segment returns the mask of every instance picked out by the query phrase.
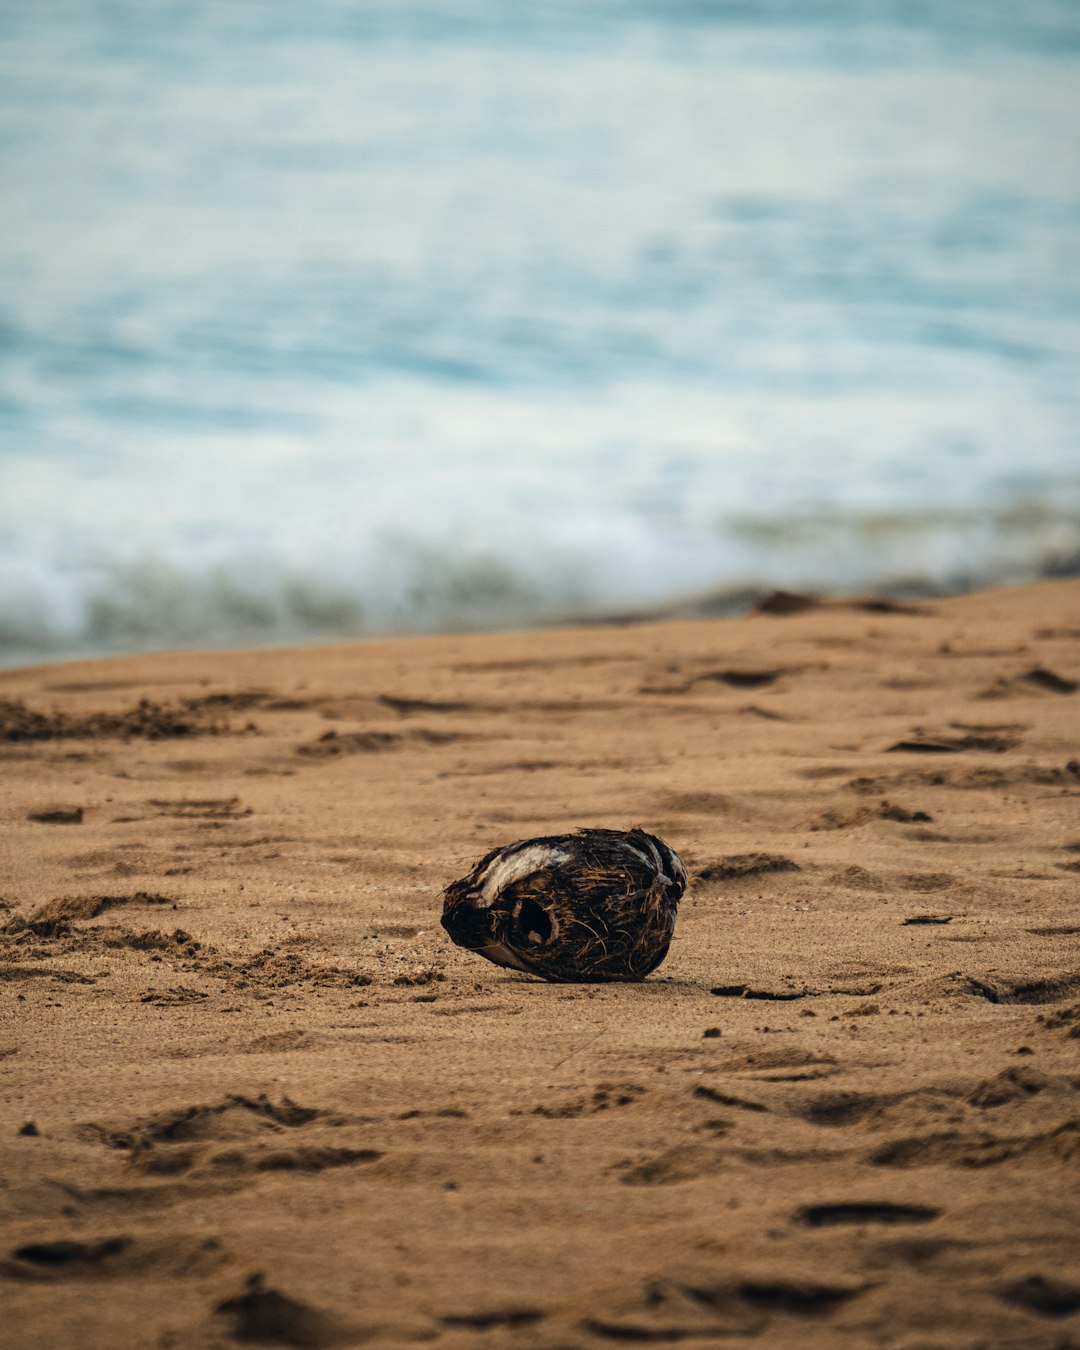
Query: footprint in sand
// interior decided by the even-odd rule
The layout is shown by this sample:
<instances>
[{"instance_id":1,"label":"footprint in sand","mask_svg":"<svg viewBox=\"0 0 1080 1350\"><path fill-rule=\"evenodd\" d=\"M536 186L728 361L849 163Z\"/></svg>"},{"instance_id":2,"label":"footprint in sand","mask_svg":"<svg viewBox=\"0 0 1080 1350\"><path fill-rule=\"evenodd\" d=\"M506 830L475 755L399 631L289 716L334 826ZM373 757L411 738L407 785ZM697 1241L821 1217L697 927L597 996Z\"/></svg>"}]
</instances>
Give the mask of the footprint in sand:
<instances>
[{"instance_id":1,"label":"footprint in sand","mask_svg":"<svg viewBox=\"0 0 1080 1350\"><path fill-rule=\"evenodd\" d=\"M1051 1163L1074 1162L1080 1155L1080 1121L1071 1120L1053 1130L1027 1135L998 1136L988 1132L968 1133L953 1131L894 1140L877 1148L868 1156L867 1161L875 1165L904 1168L927 1166L948 1166L974 1169L999 1165L1010 1161L1031 1160L1041 1167Z\"/></svg>"},{"instance_id":2,"label":"footprint in sand","mask_svg":"<svg viewBox=\"0 0 1080 1350\"><path fill-rule=\"evenodd\" d=\"M598 1085L589 1097L576 1097L560 1103L542 1103L534 1108L531 1114L552 1119L572 1119L633 1105L648 1091L645 1087L631 1083L619 1084L603 1083Z\"/></svg>"},{"instance_id":3,"label":"footprint in sand","mask_svg":"<svg viewBox=\"0 0 1080 1350\"><path fill-rule=\"evenodd\" d=\"M495 1329L506 1329L515 1331L534 1326L544 1319L546 1313L536 1308L525 1306L488 1309L444 1315L439 1319L446 1328L484 1332Z\"/></svg>"},{"instance_id":4,"label":"footprint in sand","mask_svg":"<svg viewBox=\"0 0 1080 1350\"><path fill-rule=\"evenodd\" d=\"M124 1234L89 1240L47 1239L17 1246L0 1264L0 1277L16 1280L94 1280L140 1276L180 1278L211 1273L227 1260L221 1242L215 1237L176 1235L153 1238L137 1238Z\"/></svg>"},{"instance_id":5,"label":"footprint in sand","mask_svg":"<svg viewBox=\"0 0 1080 1350\"><path fill-rule=\"evenodd\" d=\"M337 1142L336 1131L350 1124L347 1118L316 1109L300 1107L285 1097L276 1103L263 1096L253 1098L234 1094L215 1104L194 1106L113 1128L89 1123L80 1128L80 1138L128 1153L130 1167L146 1175L225 1179L271 1172L314 1172L375 1162L384 1155L381 1150L365 1146L344 1146ZM307 1138L313 1125L321 1139Z\"/></svg>"},{"instance_id":6,"label":"footprint in sand","mask_svg":"<svg viewBox=\"0 0 1080 1350\"><path fill-rule=\"evenodd\" d=\"M729 855L699 869L695 878L696 882L728 881L772 873L801 871L800 866L791 859L779 854L763 853Z\"/></svg>"},{"instance_id":7,"label":"footprint in sand","mask_svg":"<svg viewBox=\"0 0 1080 1350\"><path fill-rule=\"evenodd\" d=\"M248 1277L245 1288L238 1294L219 1302L214 1309L215 1319L224 1325L231 1339L242 1343L294 1347L298 1350L331 1350L335 1347L356 1344L368 1338L370 1329L360 1327L334 1313L319 1309L267 1285L261 1272Z\"/></svg>"},{"instance_id":8,"label":"footprint in sand","mask_svg":"<svg viewBox=\"0 0 1080 1350\"><path fill-rule=\"evenodd\" d=\"M927 1223L940 1216L943 1211L936 1207L876 1200L872 1201L848 1201L802 1206L794 1215L795 1222L803 1226L815 1228L873 1224L895 1225Z\"/></svg>"},{"instance_id":9,"label":"footprint in sand","mask_svg":"<svg viewBox=\"0 0 1080 1350\"><path fill-rule=\"evenodd\" d=\"M1003 1301L1041 1315L1054 1318L1066 1317L1080 1310L1080 1285L1051 1276L1031 1275L1001 1287L999 1294Z\"/></svg>"},{"instance_id":10,"label":"footprint in sand","mask_svg":"<svg viewBox=\"0 0 1080 1350\"><path fill-rule=\"evenodd\" d=\"M753 1274L742 1277L708 1271L681 1271L676 1274L653 1276L641 1285L611 1299L610 1309L598 1310L582 1323L585 1330L608 1341L663 1343L733 1337L755 1337L765 1331L774 1317L822 1320L864 1292L865 1285L850 1280L825 1281L818 1278L800 1278L789 1271ZM802 1338L795 1327L784 1343L795 1344Z\"/></svg>"},{"instance_id":11,"label":"footprint in sand","mask_svg":"<svg viewBox=\"0 0 1080 1350\"><path fill-rule=\"evenodd\" d=\"M84 822L84 808L80 806L71 806L55 805L31 811L27 815L27 820L36 823L56 825L78 825Z\"/></svg>"}]
</instances>

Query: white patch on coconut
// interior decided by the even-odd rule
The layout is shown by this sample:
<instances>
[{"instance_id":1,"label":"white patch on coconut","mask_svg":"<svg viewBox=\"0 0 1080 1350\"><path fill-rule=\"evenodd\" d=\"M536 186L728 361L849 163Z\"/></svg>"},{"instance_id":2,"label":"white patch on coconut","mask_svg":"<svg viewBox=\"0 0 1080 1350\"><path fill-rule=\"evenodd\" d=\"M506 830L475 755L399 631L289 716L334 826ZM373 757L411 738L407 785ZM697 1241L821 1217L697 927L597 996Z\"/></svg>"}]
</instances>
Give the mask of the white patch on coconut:
<instances>
[{"instance_id":1,"label":"white patch on coconut","mask_svg":"<svg viewBox=\"0 0 1080 1350\"><path fill-rule=\"evenodd\" d=\"M542 844L531 844L512 852L505 852L492 861L472 895L472 903L477 908L489 908L507 886L537 872L567 862L568 856L566 852L554 845Z\"/></svg>"},{"instance_id":2,"label":"white patch on coconut","mask_svg":"<svg viewBox=\"0 0 1080 1350\"><path fill-rule=\"evenodd\" d=\"M500 943L491 943L481 949L476 949L480 955L484 956L495 964L529 973L531 973L530 968L517 958L510 950Z\"/></svg>"},{"instance_id":3,"label":"white patch on coconut","mask_svg":"<svg viewBox=\"0 0 1080 1350\"><path fill-rule=\"evenodd\" d=\"M666 873L664 869L664 862L658 849L651 836L645 835L645 842L652 856L655 870L658 878L666 884L671 884L671 879Z\"/></svg>"},{"instance_id":4,"label":"white patch on coconut","mask_svg":"<svg viewBox=\"0 0 1080 1350\"><path fill-rule=\"evenodd\" d=\"M688 875L685 866L679 856L669 849L669 852L673 870L677 879L685 886L688 881Z\"/></svg>"}]
</instances>

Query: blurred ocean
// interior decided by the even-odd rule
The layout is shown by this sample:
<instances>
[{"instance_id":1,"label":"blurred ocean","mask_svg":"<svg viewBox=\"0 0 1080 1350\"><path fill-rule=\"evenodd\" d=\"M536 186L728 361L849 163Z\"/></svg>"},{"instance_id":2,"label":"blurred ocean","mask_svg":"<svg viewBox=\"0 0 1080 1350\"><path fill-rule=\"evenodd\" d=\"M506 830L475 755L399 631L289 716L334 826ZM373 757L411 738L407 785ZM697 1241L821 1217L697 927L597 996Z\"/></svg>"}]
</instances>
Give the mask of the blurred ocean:
<instances>
[{"instance_id":1,"label":"blurred ocean","mask_svg":"<svg viewBox=\"0 0 1080 1350\"><path fill-rule=\"evenodd\" d=\"M1073 0L553 0L537 5L466 0L0 0L0 664L140 648L301 641L358 634L516 625L648 607L689 594L766 587L935 591L1080 569L1080 6Z\"/></svg>"}]
</instances>

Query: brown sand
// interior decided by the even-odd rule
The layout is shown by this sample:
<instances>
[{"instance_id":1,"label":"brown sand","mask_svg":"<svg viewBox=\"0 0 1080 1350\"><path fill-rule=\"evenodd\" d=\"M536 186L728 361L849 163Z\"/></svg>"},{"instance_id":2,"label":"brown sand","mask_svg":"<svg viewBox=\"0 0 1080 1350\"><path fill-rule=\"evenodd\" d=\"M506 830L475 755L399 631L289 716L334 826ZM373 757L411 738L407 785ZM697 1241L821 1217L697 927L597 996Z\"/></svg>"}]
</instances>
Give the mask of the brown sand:
<instances>
[{"instance_id":1,"label":"brown sand","mask_svg":"<svg viewBox=\"0 0 1080 1350\"><path fill-rule=\"evenodd\" d=\"M310 651L151 656L0 675L3 870L0 879L0 1341L13 1347L393 1346L592 1347L638 1342L769 1347L1080 1347L1080 746L1080 583L1061 582L933 603L914 613L836 604L736 620L376 643ZM669 961L644 985L552 986L495 968L448 945L438 926L440 890L490 847L529 835L637 823L667 838L692 876Z\"/></svg>"}]
</instances>

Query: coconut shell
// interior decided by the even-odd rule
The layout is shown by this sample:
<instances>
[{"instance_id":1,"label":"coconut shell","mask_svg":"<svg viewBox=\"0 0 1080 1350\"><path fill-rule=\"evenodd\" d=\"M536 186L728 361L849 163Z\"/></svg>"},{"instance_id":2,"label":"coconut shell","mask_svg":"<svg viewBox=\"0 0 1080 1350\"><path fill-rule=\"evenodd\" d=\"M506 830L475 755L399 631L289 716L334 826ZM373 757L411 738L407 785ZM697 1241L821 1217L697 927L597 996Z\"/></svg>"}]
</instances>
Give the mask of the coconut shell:
<instances>
[{"instance_id":1,"label":"coconut shell","mask_svg":"<svg viewBox=\"0 0 1080 1350\"><path fill-rule=\"evenodd\" d=\"M490 852L465 876L445 889L442 925L454 943L499 965L560 982L639 981L658 967L666 955L674 932L678 903L686 887L687 872L677 854L662 840L637 828L627 831L587 828L576 833L522 840Z\"/></svg>"}]
</instances>

